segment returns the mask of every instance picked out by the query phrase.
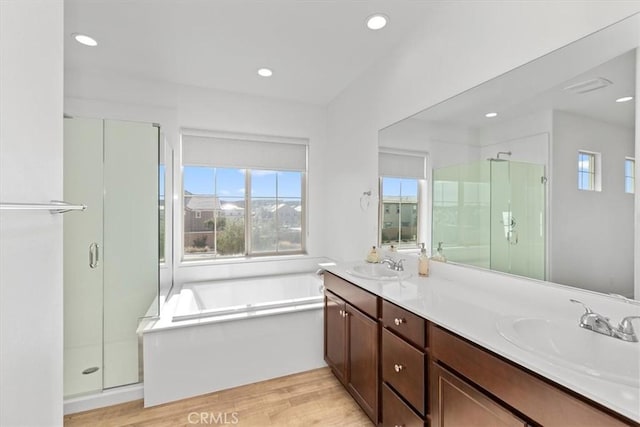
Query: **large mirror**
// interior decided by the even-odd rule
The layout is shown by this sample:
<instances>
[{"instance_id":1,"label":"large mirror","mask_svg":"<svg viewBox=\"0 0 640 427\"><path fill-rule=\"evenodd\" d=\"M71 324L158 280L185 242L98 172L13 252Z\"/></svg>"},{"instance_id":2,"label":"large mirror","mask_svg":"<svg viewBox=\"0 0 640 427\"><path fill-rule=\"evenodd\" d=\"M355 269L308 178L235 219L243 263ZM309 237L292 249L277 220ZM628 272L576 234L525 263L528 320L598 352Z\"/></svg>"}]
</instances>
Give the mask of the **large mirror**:
<instances>
[{"instance_id":1,"label":"large mirror","mask_svg":"<svg viewBox=\"0 0 640 427\"><path fill-rule=\"evenodd\" d=\"M429 154L428 209L432 226L428 235L434 253L439 245L448 261L634 298L635 188L635 112L637 48L639 44L640 18L635 15L620 22L381 130L379 136L379 146L423 151Z\"/></svg>"}]
</instances>

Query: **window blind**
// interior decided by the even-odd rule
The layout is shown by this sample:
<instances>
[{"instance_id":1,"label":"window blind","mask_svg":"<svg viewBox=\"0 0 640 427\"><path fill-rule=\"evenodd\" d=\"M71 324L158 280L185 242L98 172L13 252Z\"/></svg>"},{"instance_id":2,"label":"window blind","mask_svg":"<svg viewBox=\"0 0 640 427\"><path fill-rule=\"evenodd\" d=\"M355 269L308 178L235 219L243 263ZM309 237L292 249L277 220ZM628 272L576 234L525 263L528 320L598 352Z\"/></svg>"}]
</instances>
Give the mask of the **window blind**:
<instances>
[{"instance_id":1,"label":"window blind","mask_svg":"<svg viewBox=\"0 0 640 427\"><path fill-rule=\"evenodd\" d=\"M307 141L302 139L271 137L264 137L256 135L209 134L202 132L197 133L193 132L183 131L182 136L182 164L189 166L210 166L230 168L301 171L306 173L307 165Z\"/></svg>"},{"instance_id":2,"label":"window blind","mask_svg":"<svg viewBox=\"0 0 640 427\"><path fill-rule=\"evenodd\" d=\"M426 154L421 153L379 150L379 175L383 176L401 178L426 179Z\"/></svg>"}]
</instances>

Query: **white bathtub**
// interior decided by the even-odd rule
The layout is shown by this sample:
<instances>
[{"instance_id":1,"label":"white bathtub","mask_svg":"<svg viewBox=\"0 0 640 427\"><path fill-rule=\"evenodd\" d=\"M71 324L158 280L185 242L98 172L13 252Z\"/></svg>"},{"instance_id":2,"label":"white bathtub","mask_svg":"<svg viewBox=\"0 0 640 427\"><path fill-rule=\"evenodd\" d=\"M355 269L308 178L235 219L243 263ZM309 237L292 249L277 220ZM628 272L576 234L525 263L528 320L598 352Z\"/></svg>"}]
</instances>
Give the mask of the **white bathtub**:
<instances>
[{"instance_id":1,"label":"white bathtub","mask_svg":"<svg viewBox=\"0 0 640 427\"><path fill-rule=\"evenodd\" d=\"M144 331L144 398L146 407L326 366L323 357L323 309L322 278L312 273L187 283L166 303L160 320L151 328Z\"/></svg>"},{"instance_id":2,"label":"white bathtub","mask_svg":"<svg viewBox=\"0 0 640 427\"><path fill-rule=\"evenodd\" d=\"M241 317L266 315L285 312L318 308L323 300L323 283L321 278L314 274L292 274L286 275L261 277L230 280L186 283L181 288L172 321L177 322L194 319L213 318L220 320L232 320Z\"/></svg>"}]
</instances>

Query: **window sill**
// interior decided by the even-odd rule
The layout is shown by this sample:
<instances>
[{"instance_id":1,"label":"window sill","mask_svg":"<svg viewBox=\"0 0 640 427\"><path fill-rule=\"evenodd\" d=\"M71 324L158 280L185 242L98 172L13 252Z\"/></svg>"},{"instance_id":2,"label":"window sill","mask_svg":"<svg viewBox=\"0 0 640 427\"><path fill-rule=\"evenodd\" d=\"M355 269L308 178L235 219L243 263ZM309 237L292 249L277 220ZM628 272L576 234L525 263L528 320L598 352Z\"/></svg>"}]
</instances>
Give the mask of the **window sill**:
<instances>
[{"instance_id":1,"label":"window sill","mask_svg":"<svg viewBox=\"0 0 640 427\"><path fill-rule=\"evenodd\" d=\"M217 259L212 258L196 259L182 259L180 262L179 267L191 267L213 265L240 264L245 264L263 262L285 261L290 260L299 260L311 258L305 251L304 253L295 253L284 255L278 255L250 256L233 258Z\"/></svg>"}]
</instances>

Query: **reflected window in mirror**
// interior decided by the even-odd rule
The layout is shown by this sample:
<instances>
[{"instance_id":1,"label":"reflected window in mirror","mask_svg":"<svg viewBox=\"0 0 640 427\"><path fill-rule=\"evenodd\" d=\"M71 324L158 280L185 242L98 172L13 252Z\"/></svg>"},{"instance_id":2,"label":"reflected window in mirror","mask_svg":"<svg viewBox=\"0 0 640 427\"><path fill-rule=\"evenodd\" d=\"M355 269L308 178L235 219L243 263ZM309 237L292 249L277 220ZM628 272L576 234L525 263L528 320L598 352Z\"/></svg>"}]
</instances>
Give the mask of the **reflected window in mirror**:
<instances>
[{"instance_id":1,"label":"reflected window in mirror","mask_svg":"<svg viewBox=\"0 0 640 427\"><path fill-rule=\"evenodd\" d=\"M631 194L635 194L635 159L627 157L625 160L625 192Z\"/></svg>"},{"instance_id":2,"label":"reflected window in mirror","mask_svg":"<svg viewBox=\"0 0 640 427\"><path fill-rule=\"evenodd\" d=\"M418 220L421 211L420 183L418 179L386 177L380 177L380 205L380 246L412 247L416 247L418 243Z\"/></svg>"},{"instance_id":3,"label":"reflected window in mirror","mask_svg":"<svg viewBox=\"0 0 640 427\"><path fill-rule=\"evenodd\" d=\"M599 166L600 162L600 154L598 153L583 151L578 151L578 189L588 191L600 191L600 175L601 171Z\"/></svg>"},{"instance_id":4,"label":"reflected window in mirror","mask_svg":"<svg viewBox=\"0 0 640 427\"><path fill-rule=\"evenodd\" d=\"M402 248L417 248L419 244L428 241L426 234L427 227L426 222L427 202L426 182L427 154L422 152L379 147L379 213L378 242L380 247L391 246Z\"/></svg>"}]
</instances>

